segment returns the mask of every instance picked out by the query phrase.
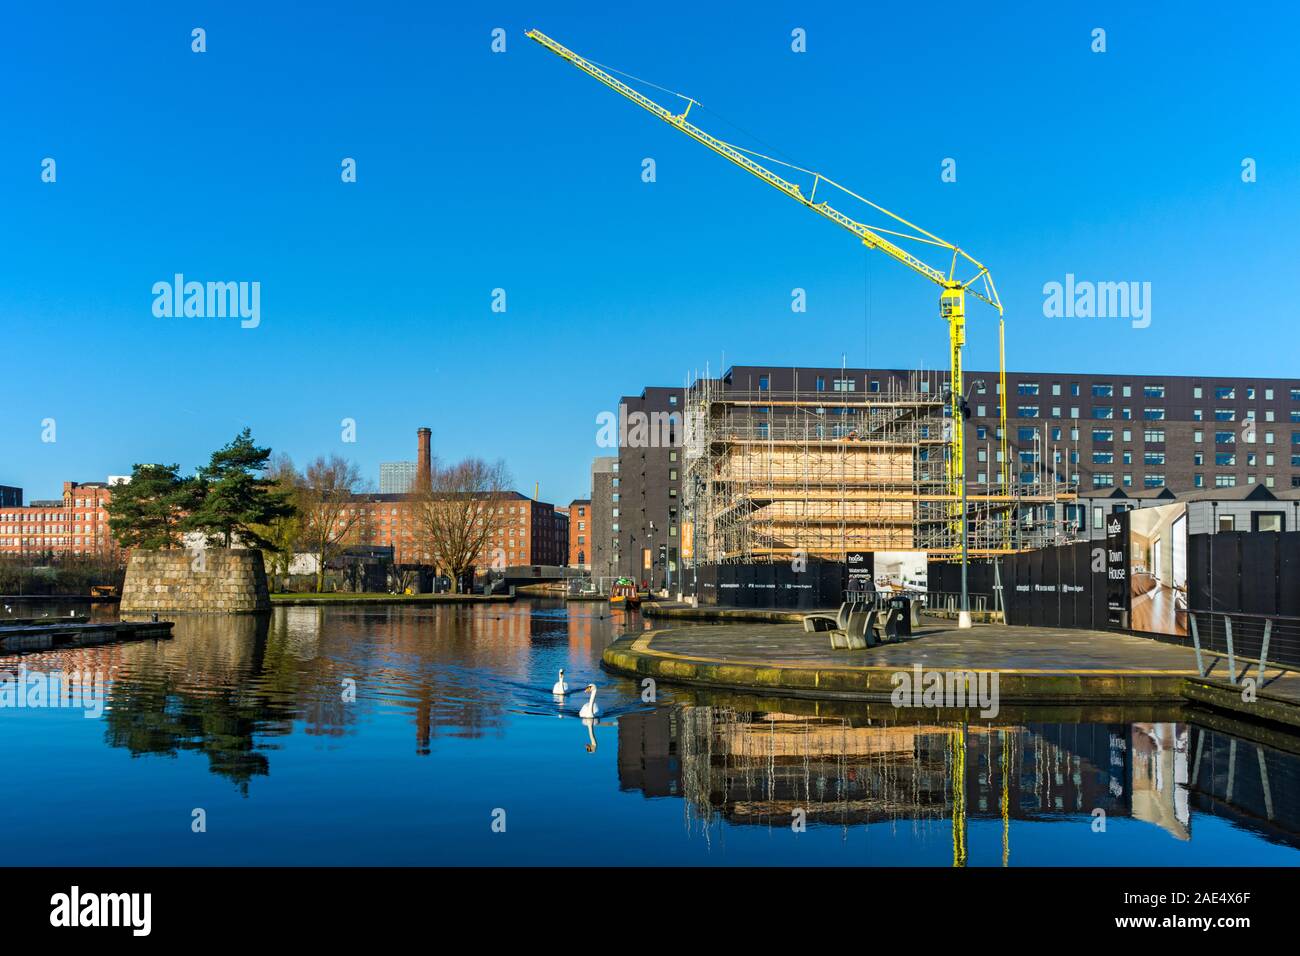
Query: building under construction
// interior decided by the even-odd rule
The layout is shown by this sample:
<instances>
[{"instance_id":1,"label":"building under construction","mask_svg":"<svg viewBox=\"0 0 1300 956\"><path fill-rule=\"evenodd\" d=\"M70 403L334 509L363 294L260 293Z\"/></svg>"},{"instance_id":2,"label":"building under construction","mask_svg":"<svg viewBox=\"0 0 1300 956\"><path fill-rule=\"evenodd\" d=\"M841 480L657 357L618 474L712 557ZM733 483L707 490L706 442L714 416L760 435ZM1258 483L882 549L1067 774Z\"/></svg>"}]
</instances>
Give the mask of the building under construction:
<instances>
[{"instance_id":1,"label":"building under construction","mask_svg":"<svg viewBox=\"0 0 1300 956\"><path fill-rule=\"evenodd\" d=\"M687 389L684 413L683 556L690 563L787 561L800 555L838 560L853 551L924 550L933 558L957 557L961 552L961 494L948 465L951 434L946 374L935 372L888 372L869 380L836 369L731 369L720 378L700 377ZM1023 487L995 440L986 448L969 448L970 455L988 462L982 482L967 482L968 545L971 556L985 556L1053 544L1068 536L1062 505L1075 499L1067 484L1038 480Z\"/></svg>"}]
</instances>

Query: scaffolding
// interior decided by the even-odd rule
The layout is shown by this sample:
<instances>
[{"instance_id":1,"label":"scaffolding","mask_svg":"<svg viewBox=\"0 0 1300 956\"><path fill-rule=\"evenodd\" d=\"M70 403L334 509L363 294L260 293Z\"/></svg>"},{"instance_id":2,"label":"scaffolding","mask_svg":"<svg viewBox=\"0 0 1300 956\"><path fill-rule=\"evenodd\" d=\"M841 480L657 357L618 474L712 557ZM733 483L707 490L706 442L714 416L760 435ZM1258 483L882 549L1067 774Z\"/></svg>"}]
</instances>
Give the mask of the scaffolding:
<instances>
[{"instance_id":1,"label":"scaffolding","mask_svg":"<svg viewBox=\"0 0 1300 956\"><path fill-rule=\"evenodd\" d=\"M903 381L889 379L873 389L855 390L860 378L844 374L828 392L825 377L802 384L796 371L791 391L780 391L704 376L688 387L684 411L683 556L690 563L764 562L819 557L838 561L853 551L923 550L938 560L961 556L961 494L954 494L945 463L952 443L946 377L940 372L914 371ZM1063 506L1077 497L1036 465L1032 481L1022 486L1020 475L987 462L985 481L967 484L968 554L983 557L1057 543L1070 537Z\"/></svg>"}]
</instances>

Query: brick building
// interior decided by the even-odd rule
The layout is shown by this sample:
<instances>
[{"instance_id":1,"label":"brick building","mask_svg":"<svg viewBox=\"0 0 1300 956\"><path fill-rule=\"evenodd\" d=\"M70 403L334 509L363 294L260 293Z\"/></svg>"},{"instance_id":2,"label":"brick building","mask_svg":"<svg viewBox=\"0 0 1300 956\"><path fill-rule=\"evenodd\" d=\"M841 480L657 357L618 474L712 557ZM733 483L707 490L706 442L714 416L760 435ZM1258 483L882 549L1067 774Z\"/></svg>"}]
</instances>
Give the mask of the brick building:
<instances>
[{"instance_id":1,"label":"brick building","mask_svg":"<svg viewBox=\"0 0 1300 956\"><path fill-rule=\"evenodd\" d=\"M475 563L481 570L500 562L508 566L534 564L563 566L567 561L569 549L568 516L549 503L536 500L510 490L500 496L491 542ZM401 493L359 494L349 508L353 526L346 543L350 545L393 548L395 562L399 564L429 564L429 559L420 542L422 531L414 505L415 495ZM417 430L417 455L414 481L417 486L429 480L431 473L431 430L423 427Z\"/></svg>"},{"instance_id":2,"label":"brick building","mask_svg":"<svg viewBox=\"0 0 1300 956\"><path fill-rule=\"evenodd\" d=\"M26 555L38 558L49 556L78 555L110 557L119 552L110 534L106 506L111 497L110 485L106 482L91 482L81 483L68 481L63 484L62 499L34 500L23 506L0 507L0 555Z\"/></svg>"},{"instance_id":3,"label":"brick building","mask_svg":"<svg viewBox=\"0 0 1300 956\"><path fill-rule=\"evenodd\" d=\"M576 499L568 506L569 528L569 551L567 564L571 567L590 570L591 564L592 503L590 499Z\"/></svg>"}]
</instances>

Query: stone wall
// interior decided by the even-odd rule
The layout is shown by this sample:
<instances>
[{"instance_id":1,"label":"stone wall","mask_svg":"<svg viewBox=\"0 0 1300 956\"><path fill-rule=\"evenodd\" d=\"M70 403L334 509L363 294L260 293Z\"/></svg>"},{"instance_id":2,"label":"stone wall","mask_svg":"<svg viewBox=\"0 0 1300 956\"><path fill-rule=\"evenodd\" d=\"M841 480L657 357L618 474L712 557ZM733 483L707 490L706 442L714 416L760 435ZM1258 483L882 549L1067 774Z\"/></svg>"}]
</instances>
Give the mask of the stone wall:
<instances>
[{"instance_id":1,"label":"stone wall","mask_svg":"<svg viewBox=\"0 0 1300 956\"><path fill-rule=\"evenodd\" d=\"M240 613L269 611L270 601L264 564L260 551L210 548L199 552L185 550L135 551L130 556L123 587L120 609L123 614L159 611L186 611L220 613Z\"/></svg>"}]
</instances>

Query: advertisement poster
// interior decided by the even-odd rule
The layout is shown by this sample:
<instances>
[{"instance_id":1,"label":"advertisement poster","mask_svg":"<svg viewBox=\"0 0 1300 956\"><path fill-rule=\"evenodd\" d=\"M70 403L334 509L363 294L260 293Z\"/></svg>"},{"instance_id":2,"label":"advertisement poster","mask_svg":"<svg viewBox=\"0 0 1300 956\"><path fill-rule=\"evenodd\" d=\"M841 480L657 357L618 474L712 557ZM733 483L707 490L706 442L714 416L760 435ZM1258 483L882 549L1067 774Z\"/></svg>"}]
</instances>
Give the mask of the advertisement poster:
<instances>
[{"instance_id":1,"label":"advertisement poster","mask_svg":"<svg viewBox=\"0 0 1300 956\"><path fill-rule=\"evenodd\" d=\"M1187 512L1185 502L1140 509L1128 513L1129 535L1130 628L1137 631L1187 637Z\"/></svg>"},{"instance_id":2,"label":"advertisement poster","mask_svg":"<svg viewBox=\"0 0 1300 956\"><path fill-rule=\"evenodd\" d=\"M852 592L868 592L875 590L873 572L874 565L872 552L855 551L846 553L845 557L846 577L846 590Z\"/></svg>"},{"instance_id":3,"label":"advertisement poster","mask_svg":"<svg viewBox=\"0 0 1300 956\"><path fill-rule=\"evenodd\" d=\"M928 588L928 559L926 551L876 551L874 555L874 577L877 590L901 592L926 592Z\"/></svg>"},{"instance_id":4,"label":"advertisement poster","mask_svg":"<svg viewBox=\"0 0 1300 956\"><path fill-rule=\"evenodd\" d=\"M1129 628L1129 554L1130 542L1128 528L1129 512L1108 515L1106 525L1107 622L1110 627Z\"/></svg>"}]
</instances>

